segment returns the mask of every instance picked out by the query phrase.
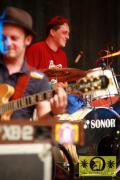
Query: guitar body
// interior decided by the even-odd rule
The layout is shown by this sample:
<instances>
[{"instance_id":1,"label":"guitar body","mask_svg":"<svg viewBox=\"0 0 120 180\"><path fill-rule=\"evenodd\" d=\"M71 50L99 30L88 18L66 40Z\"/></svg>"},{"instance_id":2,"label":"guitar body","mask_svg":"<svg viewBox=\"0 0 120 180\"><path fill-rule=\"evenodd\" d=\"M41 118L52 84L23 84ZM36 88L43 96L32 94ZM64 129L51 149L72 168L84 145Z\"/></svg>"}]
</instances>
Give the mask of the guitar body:
<instances>
[{"instance_id":1,"label":"guitar body","mask_svg":"<svg viewBox=\"0 0 120 180\"><path fill-rule=\"evenodd\" d=\"M10 98L14 93L14 88L11 86L7 84L1 84L0 87L0 105L2 105L6 103L8 103L8 102ZM13 112L14 111L7 111L1 115L1 120L10 120L10 117Z\"/></svg>"}]
</instances>

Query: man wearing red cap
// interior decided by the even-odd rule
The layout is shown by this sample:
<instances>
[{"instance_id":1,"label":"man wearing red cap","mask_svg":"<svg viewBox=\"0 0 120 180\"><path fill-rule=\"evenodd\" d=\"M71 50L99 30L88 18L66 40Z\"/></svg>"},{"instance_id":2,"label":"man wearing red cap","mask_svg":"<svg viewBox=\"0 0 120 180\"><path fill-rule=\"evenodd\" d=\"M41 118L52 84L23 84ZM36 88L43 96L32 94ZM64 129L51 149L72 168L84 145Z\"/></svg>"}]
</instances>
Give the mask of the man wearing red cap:
<instances>
[{"instance_id":1,"label":"man wearing red cap","mask_svg":"<svg viewBox=\"0 0 120 180\"><path fill-rule=\"evenodd\" d=\"M22 96L26 97L41 92L51 89L49 87L48 78L42 73L34 69L34 70L30 68L27 64L25 60L25 54L26 48L30 45L35 34L32 28L32 19L30 14L25 11L24 10L13 7L7 7L4 12L4 19L2 20L3 26L2 42L4 46L7 42L7 48L4 52L0 53L0 83L2 84L4 83L8 85L10 85L6 87L14 87L15 91L15 92L11 98L11 100L13 100L21 97ZM41 102L41 98L37 95L36 96L32 98L24 99L26 101L21 101L16 104L15 109L10 118L13 119L28 119L32 117L34 109L36 107L38 113L38 117L40 118L47 114L51 111L54 113L63 113L65 110L67 102L66 94L64 90L62 88L58 88L58 92L48 101L43 99L46 97L46 99L48 98L44 95ZM33 102L37 102L37 104L35 107ZM22 108L20 107L23 106Z\"/></svg>"},{"instance_id":2,"label":"man wearing red cap","mask_svg":"<svg viewBox=\"0 0 120 180\"><path fill-rule=\"evenodd\" d=\"M65 52L61 49L65 47L67 42L69 38L70 29L69 24L69 20L61 16L56 16L52 18L48 23L46 34L46 38L44 41L38 42L34 44L27 50L26 57L27 60L30 65L37 68L38 69L51 68L49 67L54 66L66 68L67 66L67 58Z\"/></svg>"}]
</instances>

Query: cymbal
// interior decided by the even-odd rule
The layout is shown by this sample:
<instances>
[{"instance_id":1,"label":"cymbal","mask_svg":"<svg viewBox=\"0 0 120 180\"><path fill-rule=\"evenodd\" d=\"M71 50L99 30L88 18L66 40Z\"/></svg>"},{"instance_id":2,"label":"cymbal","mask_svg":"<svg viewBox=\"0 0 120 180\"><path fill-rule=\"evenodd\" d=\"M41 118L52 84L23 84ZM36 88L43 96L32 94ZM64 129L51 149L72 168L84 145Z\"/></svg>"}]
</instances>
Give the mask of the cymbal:
<instances>
[{"instance_id":1,"label":"cymbal","mask_svg":"<svg viewBox=\"0 0 120 180\"><path fill-rule=\"evenodd\" d=\"M104 59L116 56L120 55L120 51L117 51L117 52L106 55L100 58L100 59Z\"/></svg>"},{"instance_id":2,"label":"cymbal","mask_svg":"<svg viewBox=\"0 0 120 180\"><path fill-rule=\"evenodd\" d=\"M86 71L74 68L52 68L50 69L42 69L41 71L43 72L48 76L49 80L54 79L55 79L59 82L67 82L65 81L70 82L75 81L81 78L82 77L84 77L87 73Z\"/></svg>"}]
</instances>

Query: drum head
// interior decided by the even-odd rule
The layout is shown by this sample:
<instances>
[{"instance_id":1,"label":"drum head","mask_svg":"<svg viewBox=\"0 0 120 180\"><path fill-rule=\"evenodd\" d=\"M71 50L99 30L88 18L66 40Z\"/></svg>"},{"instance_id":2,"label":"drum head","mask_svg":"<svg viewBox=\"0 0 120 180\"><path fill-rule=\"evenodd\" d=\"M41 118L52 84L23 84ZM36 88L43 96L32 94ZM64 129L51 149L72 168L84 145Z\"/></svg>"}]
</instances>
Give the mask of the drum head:
<instances>
[{"instance_id":1,"label":"drum head","mask_svg":"<svg viewBox=\"0 0 120 180\"><path fill-rule=\"evenodd\" d=\"M85 123L84 127L85 135L85 143L84 147L78 147L78 154L91 155L117 155L118 157L118 149L116 149L116 142L117 144L119 143L120 135L120 130L119 132L120 126L120 118L119 114L115 111L109 108L108 108L98 107L100 108L95 108L90 111L83 119ZM111 147L112 145L112 149Z\"/></svg>"}]
</instances>

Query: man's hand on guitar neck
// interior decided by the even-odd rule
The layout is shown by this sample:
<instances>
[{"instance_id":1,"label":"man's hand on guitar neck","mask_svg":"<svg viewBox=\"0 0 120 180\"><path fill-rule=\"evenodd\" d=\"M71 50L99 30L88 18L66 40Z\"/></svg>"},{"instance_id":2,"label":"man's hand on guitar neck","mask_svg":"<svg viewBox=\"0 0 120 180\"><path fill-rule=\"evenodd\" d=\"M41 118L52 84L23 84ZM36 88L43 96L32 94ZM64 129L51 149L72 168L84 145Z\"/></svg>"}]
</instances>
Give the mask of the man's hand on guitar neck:
<instances>
[{"instance_id":1,"label":"man's hand on guitar neck","mask_svg":"<svg viewBox=\"0 0 120 180\"><path fill-rule=\"evenodd\" d=\"M58 87L57 90L58 88L58 93L54 95L53 99L52 97L50 101L51 107L52 112L56 114L60 114L65 112L66 111L67 103L67 95L65 91L62 87Z\"/></svg>"},{"instance_id":2,"label":"man's hand on guitar neck","mask_svg":"<svg viewBox=\"0 0 120 180\"><path fill-rule=\"evenodd\" d=\"M40 119L46 117L48 114L49 116L51 111L52 113L58 115L56 114L61 114L65 112L66 111L67 103L67 95L65 91L62 87L58 87L56 91L56 93L49 101L45 100L38 103L37 104L36 108L37 110L37 116L38 118L36 119Z\"/></svg>"}]
</instances>

